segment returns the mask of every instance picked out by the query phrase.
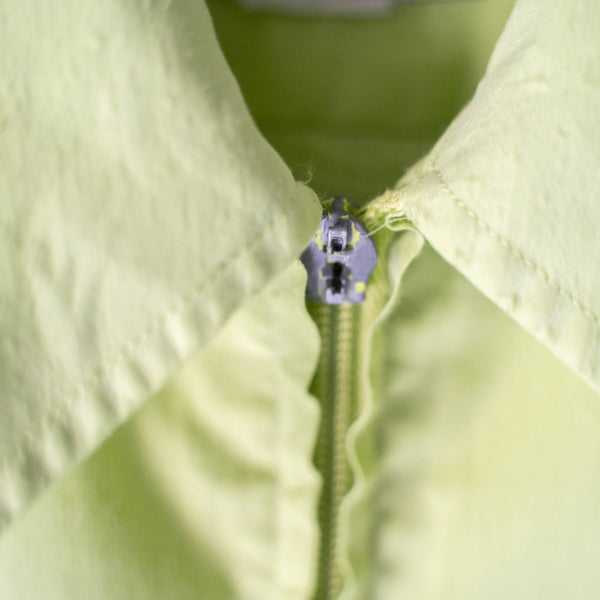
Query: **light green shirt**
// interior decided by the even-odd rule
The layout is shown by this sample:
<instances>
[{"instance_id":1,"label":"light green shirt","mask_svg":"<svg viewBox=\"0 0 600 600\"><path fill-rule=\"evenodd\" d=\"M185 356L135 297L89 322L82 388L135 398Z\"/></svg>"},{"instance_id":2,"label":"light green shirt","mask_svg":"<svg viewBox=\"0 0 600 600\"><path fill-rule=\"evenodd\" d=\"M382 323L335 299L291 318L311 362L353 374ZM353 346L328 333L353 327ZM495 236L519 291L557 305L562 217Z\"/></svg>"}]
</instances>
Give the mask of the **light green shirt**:
<instances>
[{"instance_id":1,"label":"light green shirt","mask_svg":"<svg viewBox=\"0 0 600 600\"><path fill-rule=\"evenodd\" d=\"M356 483L344 502L339 527L343 550L344 600L525 600L594 599L600 596L600 402L600 4L594 0L530 0L477 2L404 5L372 20L297 18L249 12L230 1L210 1L211 17L202 0L107 2L4 0L0 13L0 383L0 600L304 599L314 589L319 535L316 509L321 480L311 461L320 418L317 400L307 392L320 350L319 335L304 306L305 273L297 259L320 222L318 195L344 194L369 203L363 217L372 230L383 225L400 232L380 263L390 281L385 307L372 327L365 368L367 402L346 438Z\"/></svg>"}]
</instances>

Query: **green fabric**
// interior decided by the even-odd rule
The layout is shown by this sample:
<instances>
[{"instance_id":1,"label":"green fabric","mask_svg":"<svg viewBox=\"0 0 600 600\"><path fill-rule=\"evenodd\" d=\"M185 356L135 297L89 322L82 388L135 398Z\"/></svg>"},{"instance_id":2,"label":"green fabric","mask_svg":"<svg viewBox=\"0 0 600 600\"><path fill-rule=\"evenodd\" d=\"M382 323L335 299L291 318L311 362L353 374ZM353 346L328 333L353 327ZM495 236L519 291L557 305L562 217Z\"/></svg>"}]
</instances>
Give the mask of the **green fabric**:
<instances>
[{"instance_id":1,"label":"green fabric","mask_svg":"<svg viewBox=\"0 0 600 600\"><path fill-rule=\"evenodd\" d=\"M372 209L373 213L380 211L388 221L410 220L446 260L468 276L472 282L600 392L600 281L598 274L598 184L600 113L599 45L600 3L580 1L575 2L520 0L499 41L474 98L446 132L429 155L403 178L396 191L385 195Z\"/></svg>"},{"instance_id":2,"label":"green fabric","mask_svg":"<svg viewBox=\"0 0 600 600\"><path fill-rule=\"evenodd\" d=\"M497 600L543 598L596 598L600 592L597 563L600 552L600 523L597 519L600 490L599 396L427 247L410 267L402 283L400 301L385 324L385 341L379 349L378 377L382 387L371 419L358 434L358 446L375 455L368 486L352 500L349 551L356 573L362 576L360 592L343 598Z\"/></svg>"},{"instance_id":3,"label":"green fabric","mask_svg":"<svg viewBox=\"0 0 600 600\"><path fill-rule=\"evenodd\" d=\"M406 4L385 18L361 19L292 19L266 13L248 14L238 7L234 0L208 0L222 48L241 86L246 101L261 131L281 154L299 180L310 180L311 187L324 197L339 193L363 203L393 185L403 173L432 146L473 93L513 4L513 0Z\"/></svg>"},{"instance_id":4,"label":"green fabric","mask_svg":"<svg viewBox=\"0 0 600 600\"><path fill-rule=\"evenodd\" d=\"M231 312L299 254L313 234L321 212L312 191L295 183L288 169L257 131L217 45L206 8L200 2L182 3L173 11L162 5L134 8L117 1L92 6L75 1L44 7L35 2L5 2L0 40L2 83L1 209L0 290L3 340L0 361L3 401L0 405L0 523L5 523L50 482L58 479L74 460L89 453L218 330Z\"/></svg>"},{"instance_id":5,"label":"green fabric","mask_svg":"<svg viewBox=\"0 0 600 600\"><path fill-rule=\"evenodd\" d=\"M64 600L70 598L131 600L153 598L195 599L199 598L306 598L310 592L317 545L317 527L314 517L319 481L309 461L318 422L317 405L306 392L318 350L318 334L303 305L305 275L300 264L294 264L237 313L213 340L95 454L41 499L26 515L6 531L0 543L0 598Z\"/></svg>"},{"instance_id":6,"label":"green fabric","mask_svg":"<svg viewBox=\"0 0 600 600\"><path fill-rule=\"evenodd\" d=\"M483 69L512 3L493 1L403 6L387 18L364 21L296 19L245 12L228 0L209 2L220 44L243 91L244 103L201 2L179 1L127 5L114 1L92 7L72 1L46 9L35 2L6 2L0 26L1 244L0 443L0 507L5 528L0 537L0 599L310 598L316 570L318 477L311 460L319 419L317 403L307 392L320 349L316 330L303 305L304 273L296 258L314 232L320 214L313 191L293 179L308 179L316 194L343 193L363 201L381 194L363 213L369 225L405 229L381 260L390 280L389 301L373 328L368 364L368 403L348 436L347 449L358 483L342 505L341 529L346 550L344 600L461 600L598 598L600 488L598 314L597 190L600 186L599 47L600 10L593 1L518 0L484 75ZM401 174L435 144L434 149L399 181ZM474 97L438 140L444 129L474 92Z\"/></svg>"}]
</instances>

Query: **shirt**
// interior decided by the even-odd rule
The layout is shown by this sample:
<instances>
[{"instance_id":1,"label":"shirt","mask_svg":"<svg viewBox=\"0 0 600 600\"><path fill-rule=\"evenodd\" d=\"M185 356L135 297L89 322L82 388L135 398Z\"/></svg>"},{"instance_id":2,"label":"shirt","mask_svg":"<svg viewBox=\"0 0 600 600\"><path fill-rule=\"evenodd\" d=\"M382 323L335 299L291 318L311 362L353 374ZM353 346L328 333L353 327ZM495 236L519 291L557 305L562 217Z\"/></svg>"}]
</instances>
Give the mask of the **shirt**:
<instances>
[{"instance_id":1,"label":"shirt","mask_svg":"<svg viewBox=\"0 0 600 600\"><path fill-rule=\"evenodd\" d=\"M592 0L493 2L405 5L372 20L295 18L250 11L228 2L190 1L92 4L69 0L50 6L31 1L5 0L0 17L0 198L0 322L0 459L0 599L311 598L317 582L321 538L317 506L324 481L312 461L322 412L311 380L326 349L303 300L306 275L298 258L315 233L322 212L317 194L354 196L379 251L378 269L368 286L359 352L349 371L360 389L360 402L341 442L353 479L337 516L336 590L345 598L437 600L597 598L600 548L599 333L600 45L600 5Z\"/></svg>"}]
</instances>

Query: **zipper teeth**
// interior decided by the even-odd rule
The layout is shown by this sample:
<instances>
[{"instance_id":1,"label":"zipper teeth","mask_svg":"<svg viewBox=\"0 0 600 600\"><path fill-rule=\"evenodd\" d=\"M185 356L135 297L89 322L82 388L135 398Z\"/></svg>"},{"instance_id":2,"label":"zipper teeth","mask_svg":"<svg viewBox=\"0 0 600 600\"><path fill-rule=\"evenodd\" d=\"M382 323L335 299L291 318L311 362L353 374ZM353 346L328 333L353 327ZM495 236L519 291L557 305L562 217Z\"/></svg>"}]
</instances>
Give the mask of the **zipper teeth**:
<instances>
[{"instance_id":1,"label":"zipper teeth","mask_svg":"<svg viewBox=\"0 0 600 600\"><path fill-rule=\"evenodd\" d=\"M318 512L320 529L319 554L316 589L312 600L334 600L341 592L346 574L341 567L353 569L340 548L339 532L340 506L354 482L354 471L361 472L354 447L346 447L348 430L368 403L367 381L371 375L366 363L372 350L364 347L368 342L371 327L384 307L390 294L389 282L384 262L379 260L370 278L366 300L360 304L344 304L333 306L318 302L307 301L307 308L318 328L321 339L321 351L318 366L309 391L319 400L321 407L321 422L314 455L314 462L322 477L322 487ZM383 232L378 235L378 249L380 256L386 256L393 233Z\"/></svg>"},{"instance_id":2,"label":"zipper teeth","mask_svg":"<svg viewBox=\"0 0 600 600\"><path fill-rule=\"evenodd\" d=\"M315 463L324 478L319 507L319 518L321 530L317 587L313 600L332 600L340 593L342 585L342 576L339 565L340 559L338 532L339 510L342 499L350 489L352 476L347 460L346 445L346 434L349 426L356 416L359 400L359 375L358 362L361 306L346 304L338 306L318 304L310 308L321 335L322 349L319 365L312 390L321 401L322 421L315 456Z\"/></svg>"}]
</instances>

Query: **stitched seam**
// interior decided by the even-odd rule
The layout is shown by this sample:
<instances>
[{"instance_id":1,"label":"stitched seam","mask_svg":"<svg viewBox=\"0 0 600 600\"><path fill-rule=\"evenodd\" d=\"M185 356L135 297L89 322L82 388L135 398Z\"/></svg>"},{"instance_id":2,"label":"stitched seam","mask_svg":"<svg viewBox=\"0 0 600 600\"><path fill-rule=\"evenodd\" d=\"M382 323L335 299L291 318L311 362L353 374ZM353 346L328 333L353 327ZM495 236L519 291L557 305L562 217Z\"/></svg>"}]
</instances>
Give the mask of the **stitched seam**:
<instances>
[{"instance_id":1,"label":"stitched seam","mask_svg":"<svg viewBox=\"0 0 600 600\"><path fill-rule=\"evenodd\" d=\"M590 319L598 326L600 326L600 319L592 310L587 307L572 294L564 288L533 261L525 256L523 253L511 245L509 241L495 231L461 200L456 195L448 186L440 170L434 167L431 172L440 182L446 192L456 205L463 209L471 219L477 223L487 234L507 249L517 258L528 267L539 275L558 292L566 297L579 311Z\"/></svg>"},{"instance_id":2,"label":"stitched seam","mask_svg":"<svg viewBox=\"0 0 600 600\"><path fill-rule=\"evenodd\" d=\"M131 360L132 354L136 351L144 349L152 340L150 339L161 327L169 319L185 311L205 290L209 285L219 278L238 260L241 255L255 246L263 239L279 219L283 217L291 210L293 202L287 208L275 214L272 219L243 246L206 276L201 283L190 292L181 296L167 311L157 318L139 335L131 342L125 343L123 348L114 359L109 360L100 365L92 374L81 383L74 386L75 394L63 406L50 410L35 428L35 434L27 433L24 444L20 445L9 457L2 458L1 462L2 468L8 471L11 464L13 469L21 467L26 459L26 453L33 450L39 437L53 424L60 421L69 412L76 402L80 400L112 373L117 366L126 360Z\"/></svg>"}]
</instances>

